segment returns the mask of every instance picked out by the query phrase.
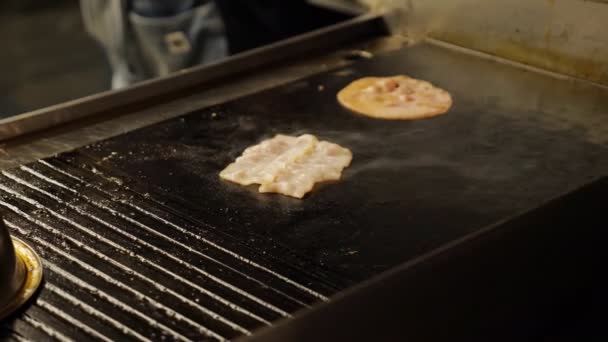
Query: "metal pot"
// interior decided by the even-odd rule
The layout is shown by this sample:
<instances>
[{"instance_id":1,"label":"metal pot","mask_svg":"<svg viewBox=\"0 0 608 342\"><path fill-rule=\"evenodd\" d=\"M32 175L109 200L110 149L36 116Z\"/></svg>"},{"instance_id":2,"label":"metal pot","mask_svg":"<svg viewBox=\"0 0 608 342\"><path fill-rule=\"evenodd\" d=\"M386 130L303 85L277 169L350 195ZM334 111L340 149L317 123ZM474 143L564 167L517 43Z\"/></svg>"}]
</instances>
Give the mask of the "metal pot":
<instances>
[{"instance_id":1,"label":"metal pot","mask_svg":"<svg viewBox=\"0 0 608 342\"><path fill-rule=\"evenodd\" d=\"M31 247L18 238L11 237L2 219L0 217L0 320L13 312L27 301L36 291L42 279L42 264L38 256Z\"/></svg>"}]
</instances>

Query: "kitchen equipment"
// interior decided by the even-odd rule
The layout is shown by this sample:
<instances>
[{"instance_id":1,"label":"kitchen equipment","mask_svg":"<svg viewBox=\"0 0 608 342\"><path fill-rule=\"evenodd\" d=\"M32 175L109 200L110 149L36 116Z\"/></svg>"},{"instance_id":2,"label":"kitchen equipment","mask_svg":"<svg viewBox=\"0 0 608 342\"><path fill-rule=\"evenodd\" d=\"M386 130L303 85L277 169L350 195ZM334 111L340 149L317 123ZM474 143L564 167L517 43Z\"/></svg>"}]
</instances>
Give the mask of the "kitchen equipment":
<instances>
[{"instance_id":1,"label":"kitchen equipment","mask_svg":"<svg viewBox=\"0 0 608 342\"><path fill-rule=\"evenodd\" d=\"M36 291L41 282L43 272L41 260L36 253L30 246L20 239L11 236L0 218L0 320L9 315L27 302L28 300Z\"/></svg>"},{"instance_id":2,"label":"kitchen equipment","mask_svg":"<svg viewBox=\"0 0 608 342\"><path fill-rule=\"evenodd\" d=\"M458 302L459 288L505 268L512 272L546 240L558 265L594 265L601 255L602 229L572 228L572 240L586 243L568 250L569 230L564 225L552 236L549 219L553 216L574 224L573 216L591 214L579 207L541 206L608 174L607 88L601 84L603 68L575 68L567 46L591 44L578 51L601 51L601 30L579 25L570 37L596 37L563 44L550 29L548 51L565 55L543 65L538 59L544 21L485 21L491 8L512 13L497 1L484 2L473 22L490 29L473 31L454 14L451 2L436 8L429 2L414 2L406 21L407 38L391 36L379 15L368 15L243 54L211 66L193 69L117 92L96 95L0 122L4 144L0 167L0 206L10 233L33 244L45 256L45 285L35 303L3 326L7 334L36 340L52 337L65 340L232 339L260 334L269 337L315 327L305 324L319 313L332 312L359 295L387 299L371 290L395 274L411 280L411 288L395 281L394 290L407 289L412 292L395 294L395 304L434 294L450 297L450 301L416 300L408 312L441 310L441 303ZM312 133L350 148L355 156L340 183L318 188L302 201L271 195L219 181L217 173L246 147L276 133ZM430 81L451 92L455 101L451 112L434 119L408 122L375 120L351 114L335 101L336 92L357 77L403 73ZM537 279L530 266L522 265L523 275L512 285L535 284L526 295L560 304L580 293L578 287L556 287L554 268L547 268L548 280ZM425 290L433 278L412 265L442 266L435 279L451 279L450 264L439 261L454 255L454 267L464 267L471 256L477 264L502 262L496 269L471 270L458 286ZM490 33L497 42L525 40L532 54L499 54L498 44L485 51L476 49ZM560 16L588 14L605 15L608 11L597 2L581 2L575 10L558 2L546 12ZM445 320L433 321L430 313L424 322L411 323L396 316L390 321L409 329L425 326L448 332ZM474 286L468 294L473 302L502 294L503 283L493 287ZM462 320L494 316L492 308L480 306L478 311L456 309L445 311ZM522 234L495 236L497 240L475 239L479 245L472 254L468 240L486 231L510 231L513 223ZM382 326L364 312L349 312L341 323L369 321L369 329ZM497 301L501 316L514 322L527 301L509 312L508 301ZM520 13L544 11L538 1L518 2ZM601 275L601 267L584 273L583 290ZM595 209L603 187L574 196L590 196ZM564 279L576 279L582 270L564 266ZM543 220L536 222L533 208L540 208ZM582 303L574 307L594 313ZM463 35L447 37L449 29ZM540 259L530 265L547 266ZM333 336L343 336L338 326Z\"/></svg>"}]
</instances>

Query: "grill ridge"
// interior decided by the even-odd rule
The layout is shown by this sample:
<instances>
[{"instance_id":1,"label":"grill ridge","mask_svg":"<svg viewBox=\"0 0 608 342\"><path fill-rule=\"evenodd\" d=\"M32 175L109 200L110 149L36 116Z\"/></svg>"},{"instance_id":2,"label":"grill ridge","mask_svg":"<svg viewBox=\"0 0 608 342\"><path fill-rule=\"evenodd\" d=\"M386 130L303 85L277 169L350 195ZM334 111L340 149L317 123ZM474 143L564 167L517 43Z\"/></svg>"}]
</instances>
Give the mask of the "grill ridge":
<instances>
[{"instance_id":1,"label":"grill ridge","mask_svg":"<svg viewBox=\"0 0 608 342\"><path fill-rule=\"evenodd\" d=\"M79 320L67 314L62 310L56 307L43 299L38 299L36 302L39 306L54 315L71 324L77 328L83 331L87 334L94 338L99 340L109 342L113 341L97 331L80 322Z\"/></svg>"},{"instance_id":2,"label":"grill ridge","mask_svg":"<svg viewBox=\"0 0 608 342\"><path fill-rule=\"evenodd\" d=\"M119 322L93 307L66 292L54 284L47 282L45 287L48 291L53 293L69 302L73 305L80 308L89 315L112 326L125 335L134 337L140 340L147 341L148 339L142 335L131 329L127 326Z\"/></svg>"},{"instance_id":3,"label":"grill ridge","mask_svg":"<svg viewBox=\"0 0 608 342\"><path fill-rule=\"evenodd\" d=\"M219 260L191 248L178 241L178 245L190 251L195 254L224 267L264 287L269 289L278 294L304 307L309 305L277 289L264 282L254 278ZM89 213L60 199L60 198L32 185L17 177L8 173L5 173L6 176L17 182L21 183L49 196L56 200L61 201L66 205L75 210L80 214L88 217L105 225L110 228L117 228L111 224ZM20 169L44 181L54 184L78 196L78 191L58 182L27 167L24 166ZM175 224L160 217L144 209L134 205L129 205L134 209L156 219L166 225L174 226ZM85 197L81 197L85 200L103 210L108 211L114 215L116 211L112 209L94 202ZM167 239L166 235L150 229L149 226L146 230ZM285 278L271 271L273 275L280 279ZM119 200L121 203L130 204L123 200ZM288 280L286 282L291 284L293 282ZM318 294L322 298L326 297ZM239 260L244 258L239 257ZM182 230L184 228L178 227Z\"/></svg>"},{"instance_id":4,"label":"grill ridge","mask_svg":"<svg viewBox=\"0 0 608 342\"><path fill-rule=\"evenodd\" d=\"M152 186L145 187L143 182L134 181L116 168L106 169L98 160L79 152L64 154L48 160L40 160L29 167L44 165L56 165L55 168L71 175L71 179L80 179L80 188L85 191L92 190L106 193L112 204L138 202L150 206L148 210L158 210L158 216L171 215L170 219L162 218L175 225L171 227L194 238L211 247L215 248L237 260L247 263L252 262L251 266L280 279L299 288L305 288L304 293L313 292L314 303L319 300L328 301L327 294L332 294L352 284L352 280L343 278L336 274L329 275L326 269L285 247L275 242L266 243L263 237L258 238L253 246L240 238L236 238L228 231L219 228L207 221L200 221L175 209L184 206L192 206L193 204L178 196L174 196L166 190ZM194 233L203 229L205 234ZM162 198L164 202L159 202L155 197ZM261 243L264 252L259 252ZM120 186L115 180L121 179ZM168 198L170 205L165 203ZM277 270L277 264L282 266ZM223 228L235 229L228 226ZM314 285L315 289L310 288Z\"/></svg>"},{"instance_id":5,"label":"grill ridge","mask_svg":"<svg viewBox=\"0 0 608 342\"><path fill-rule=\"evenodd\" d=\"M154 246L123 231L115 226L103 221L99 221L104 225L120 233L121 235L126 236L138 243L151 249L155 252L167 257L182 265L216 281L225 286L227 284L212 275L183 261L172 255ZM69 223L76 226L82 230L86 230L88 234L113 246L113 247L126 253L131 253L127 249L92 232L88 229L70 220ZM39 190L36 187L6 172L1 173L10 178L35 190ZM236 305L218 297L221 301L232 308L240 311L244 310ZM265 324L271 324L262 318L247 312L248 315ZM190 286L195 287L195 285L180 277L170 272L170 274L181 281L189 284ZM250 332L236 325L234 326L242 333L248 334ZM45 194L61 203L63 201L50 193ZM145 263L149 262L146 258L136 255L139 260ZM53 213L53 211L37 203L34 205L45 209ZM279 313L284 313L283 317L289 315L279 309L274 310ZM194 303L191 303L201 310L206 310ZM94 216L90 215L86 215L95 220L99 220ZM62 203L73 209L75 208L67 203ZM271 308L270 304L263 303L262 305ZM158 268L162 271L169 272L155 265ZM235 288L234 286L228 286L231 290ZM259 299L255 302L262 302ZM81 210L75 209L80 213ZM0 185L1 190L3 185ZM52 215L58 215L56 213ZM248 298L251 296L245 296Z\"/></svg>"},{"instance_id":6,"label":"grill ridge","mask_svg":"<svg viewBox=\"0 0 608 342\"><path fill-rule=\"evenodd\" d=\"M194 222L178 223L187 217L180 217L176 222L174 214L152 198L146 198L135 191L136 201L123 197L131 188L114 184L104 186L106 179L86 168L80 169L89 173L84 178L53 164L63 161L42 161L0 172L0 208L11 233L33 243L43 257L47 276L41 293L32 307L36 314L17 317L5 327L15 332L10 336L15 340L52 339L61 341L88 340L110 341L118 338L147 341L163 336L176 340L210 339L220 341L251 334L254 329L309 306L316 301L326 301L326 296L276 269L265 266L254 250L241 255L229 247L238 242L207 236L206 226L193 230L190 225ZM309 275L299 274L295 279L306 279ZM70 327L66 330L57 330L61 326ZM90 182L86 177L98 178ZM290 269L290 275L298 272ZM120 187L120 193L113 192Z\"/></svg>"},{"instance_id":7,"label":"grill ridge","mask_svg":"<svg viewBox=\"0 0 608 342\"><path fill-rule=\"evenodd\" d=\"M31 239L41 246L45 247L70 261L71 262L80 266L91 273L96 275L108 282L136 296L137 300L144 301L164 311L170 316L174 316L170 309L150 298L134 290L114 279L110 276L98 270L94 267L64 252L59 248L41 239L35 237ZM48 267L50 270L63 276L79 286L86 288L91 292L101 294L102 292L91 285L63 270L53 263L45 262L45 267ZM188 338L161 323L148 318L145 314L133 309L132 313L136 313L138 317L142 318L153 326L157 326L161 328L178 340L189 340ZM7 226L16 230L24 236L30 236L33 234L24 230L18 226L7 220L6 222ZM124 310L128 310L126 304L118 304L114 302ZM103 294L105 300L110 300L111 296L107 294ZM201 326L198 326L201 332L207 330ZM180 319L181 315L173 318Z\"/></svg>"},{"instance_id":8,"label":"grill ridge","mask_svg":"<svg viewBox=\"0 0 608 342\"><path fill-rule=\"evenodd\" d=\"M50 338L62 342L70 342L74 341L74 340L66 336L62 333L58 331L54 328L36 319L31 317L27 314L23 316L23 320L35 328L39 329L44 333Z\"/></svg>"},{"instance_id":9,"label":"grill ridge","mask_svg":"<svg viewBox=\"0 0 608 342\"><path fill-rule=\"evenodd\" d=\"M96 185L86 181L85 180L62 169L44 160L39 160L38 163L45 166L74 180L98 191L118 201L127 205L132 208L141 212L171 227L176 229L181 233L186 234L225 253L231 256L271 275L323 301L327 301L329 299L322 294L312 289L278 273L252 260L246 258L201 236L190 231L172 222L162 218L131 203L120 199L116 199L114 195ZM81 168L81 170L86 170L90 172L87 168ZM58 181L55 185L59 185ZM74 192L74 189L69 189Z\"/></svg>"},{"instance_id":10,"label":"grill ridge","mask_svg":"<svg viewBox=\"0 0 608 342\"><path fill-rule=\"evenodd\" d=\"M249 334L249 331L232 322L229 321L220 315L212 312L188 299L146 277L138 272L103 254L81 242L69 236L63 236L63 238L80 248L92 254L98 258L116 267L121 269L128 274L136 277L146 282L151 286L157 288L160 292L170 294L190 305L194 305L196 309L206 314L211 318L219 321L244 334ZM7 207L28 220L44 228L57 236L62 236L61 232L54 228L40 221L36 222L33 218L20 210L4 202L0 201L0 205ZM217 334L200 325L179 314L176 313L171 315L178 319L182 319L195 328L199 329L203 333L208 333L212 336ZM132 289L122 282L117 281L113 284L133 294L142 298L151 299L137 291ZM81 265L87 265L56 247L46 246L66 258ZM111 278L90 265L84 267L92 272L100 272L100 275L107 280ZM154 303L154 306L162 310L170 310L164 305ZM239 306L233 306L232 310L238 310ZM127 250L123 248L123 252L128 253L132 253ZM146 261L145 257L139 260ZM118 249L122 247L113 245ZM10 227L11 223L6 222ZM0 185L0 189L2 189L3 185ZM158 270L163 270L160 266ZM190 286L195 286L191 282ZM168 274L174 275L172 272ZM38 239L37 242L41 243Z\"/></svg>"}]
</instances>

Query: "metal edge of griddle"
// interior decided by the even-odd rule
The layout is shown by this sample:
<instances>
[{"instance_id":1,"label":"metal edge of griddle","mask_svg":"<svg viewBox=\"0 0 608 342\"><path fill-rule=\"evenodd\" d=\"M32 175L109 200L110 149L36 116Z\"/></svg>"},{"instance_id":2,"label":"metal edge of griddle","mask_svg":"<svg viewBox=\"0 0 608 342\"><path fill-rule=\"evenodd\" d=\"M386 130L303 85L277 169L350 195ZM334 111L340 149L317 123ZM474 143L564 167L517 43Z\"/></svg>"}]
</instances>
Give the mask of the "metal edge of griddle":
<instances>
[{"instance_id":1,"label":"metal edge of griddle","mask_svg":"<svg viewBox=\"0 0 608 342\"><path fill-rule=\"evenodd\" d=\"M598 217L583 216L587 222L598 222L601 215L590 203L602 197L608 189L608 177L598 177L581 186L568 190L536 207L526 210L494 223L403 263L337 294L328 302L318 304L295 314L293 318L285 319L270 327L261 328L252 335L237 340L244 342L269 341L332 341L339 340L360 341L369 340L371 334L374 340L412 339L417 340L443 340L442 336L450 336L450 340L489 340L487 334L498 335L507 331L488 326L480 327L477 321L467 321L476 328L450 327L459 331L438 332L446 327L434 324L439 322L453 324L449 320L459 316L460 321L469 319L475 314L493 323L507 315L517 315L513 310L525 308L511 306L504 300L492 309L503 308L507 313L495 311L483 313L481 308L474 306L483 300L477 291L492 296L498 289L482 289L489 284L484 282L489 274L480 274L476 267L486 263L486 269L491 261L483 258L473 258L477 264L470 266L478 276L477 281L465 279L458 285L460 289L468 286L466 293L458 294L472 301L469 308L453 307L451 301L455 294L449 283L442 282L434 287L428 284L442 277L452 265L463 265L462 260L480 254L479 249L501 246L504 241L541 243L556 227L555 221L561 222L561 215L581 216L572 214L573 203L585 203L576 207L596 213ZM524 276L537 273L541 262L534 259L533 246L527 246L528 250L517 249L518 256L502 254L493 261L500 265L492 268L491 274L498 274L504 264L520 261L518 270L524 275L514 274L512 282L517 285L520 292L525 292L529 279ZM398 317L416 317L420 308L424 303L426 319L436 319L435 315L442 316L433 323L419 319L406 328ZM544 283L531 290L537 293L548 291L562 281L551 278L543 279ZM560 252L552 261L576 261L570 253ZM553 272L552 276L563 276L563 267L560 263ZM554 308L538 305L535 309L547 312ZM559 280L574 281L579 278L572 275ZM474 339L457 334L479 334ZM602 241L583 234L583 238L592 241ZM572 306L579 298L575 296L567 303ZM447 317L443 313L447 308L451 316ZM502 284L504 290L513 284ZM525 328L516 333L527 333ZM543 231L537 228L550 226ZM419 289L416 293L407 289ZM561 243L568 245L572 240ZM575 244L573 248L582 248ZM608 301L608 297L600 299ZM507 329L515 328L502 326Z\"/></svg>"},{"instance_id":2,"label":"metal edge of griddle","mask_svg":"<svg viewBox=\"0 0 608 342\"><path fill-rule=\"evenodd\" d=\"M120 114L123 108L145 103L144 107L157 105L189 94L188 89L232 77L285 60L297 58L313 52L346 44L358 40L390 34L381 15L365 14L343 22L232 56L215 63L183 70L168 76L139 83L122 90L108 91L0 120L0 143L28 134L41 131L74 121L111 112L113 117Z\"/></svg>"},{"instance_id":3,"label":"metal edge of griddle","mask_svg":"<svg viewBox=\"0 0 608 342\"><path fill-rule=\"evenodd\" d=\"M477 57L483 59L506 65L523 70L539 74L561 80L575 82L580 84L584 84L603 89L608 91L608 85L595 82L582 78L565 74L547 69L542 68L516 61L503 57L476 50L458 45L438 39L429 37L425 37L423 41L428 44L433 45L460 53Z\"/></svg>"},{"instance_id":4,"label":"metal edge of griddle","mask_svg":"<svg viewBox=\"0 0 608 342\"><path fill-rule=\"evenodd\" d=\"M364 14L367 10L364 6L354 1L332 0L308 0L307 2L313 5L320 7L326 8L340 12L349 14L354 15L360 15Z\"/></svg>"}]
</instances>

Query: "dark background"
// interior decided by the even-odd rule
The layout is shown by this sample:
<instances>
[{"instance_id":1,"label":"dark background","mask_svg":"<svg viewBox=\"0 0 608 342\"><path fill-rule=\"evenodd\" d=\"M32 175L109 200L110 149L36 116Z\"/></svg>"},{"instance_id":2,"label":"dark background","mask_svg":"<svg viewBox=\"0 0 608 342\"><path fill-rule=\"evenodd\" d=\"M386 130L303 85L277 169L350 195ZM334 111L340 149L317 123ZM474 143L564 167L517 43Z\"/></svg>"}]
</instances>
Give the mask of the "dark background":
<instances>
[{"instance_id":1,"label":"dark background","mask_svg":"<svg viewBox=\"0 0 608 342\"><path fill-rule=\"evenodd\" d=\"M0 4L0 40L3 44L0 58L0 119L110 89L111 71L103 50L84 30L78 0L2 0ZM225 19L231 54L239 52L282 39L345 19L345 16L308 5L302 0L285 2L281 0L229 1L220 0L216 2Z\"/></svg>"},{"instance_id":2,"label":"dark background","mask_svg":"<svg viewBox=\"0 0 608 342\"><path fill-rule=\"evenodd\" d=\"M3 44L0 63L0 118L40 108L105 90L109 87L111 74L102 49L84 31L77 0L9 0L0 2L0 40Z\"/></svg>"}]
</instances>

